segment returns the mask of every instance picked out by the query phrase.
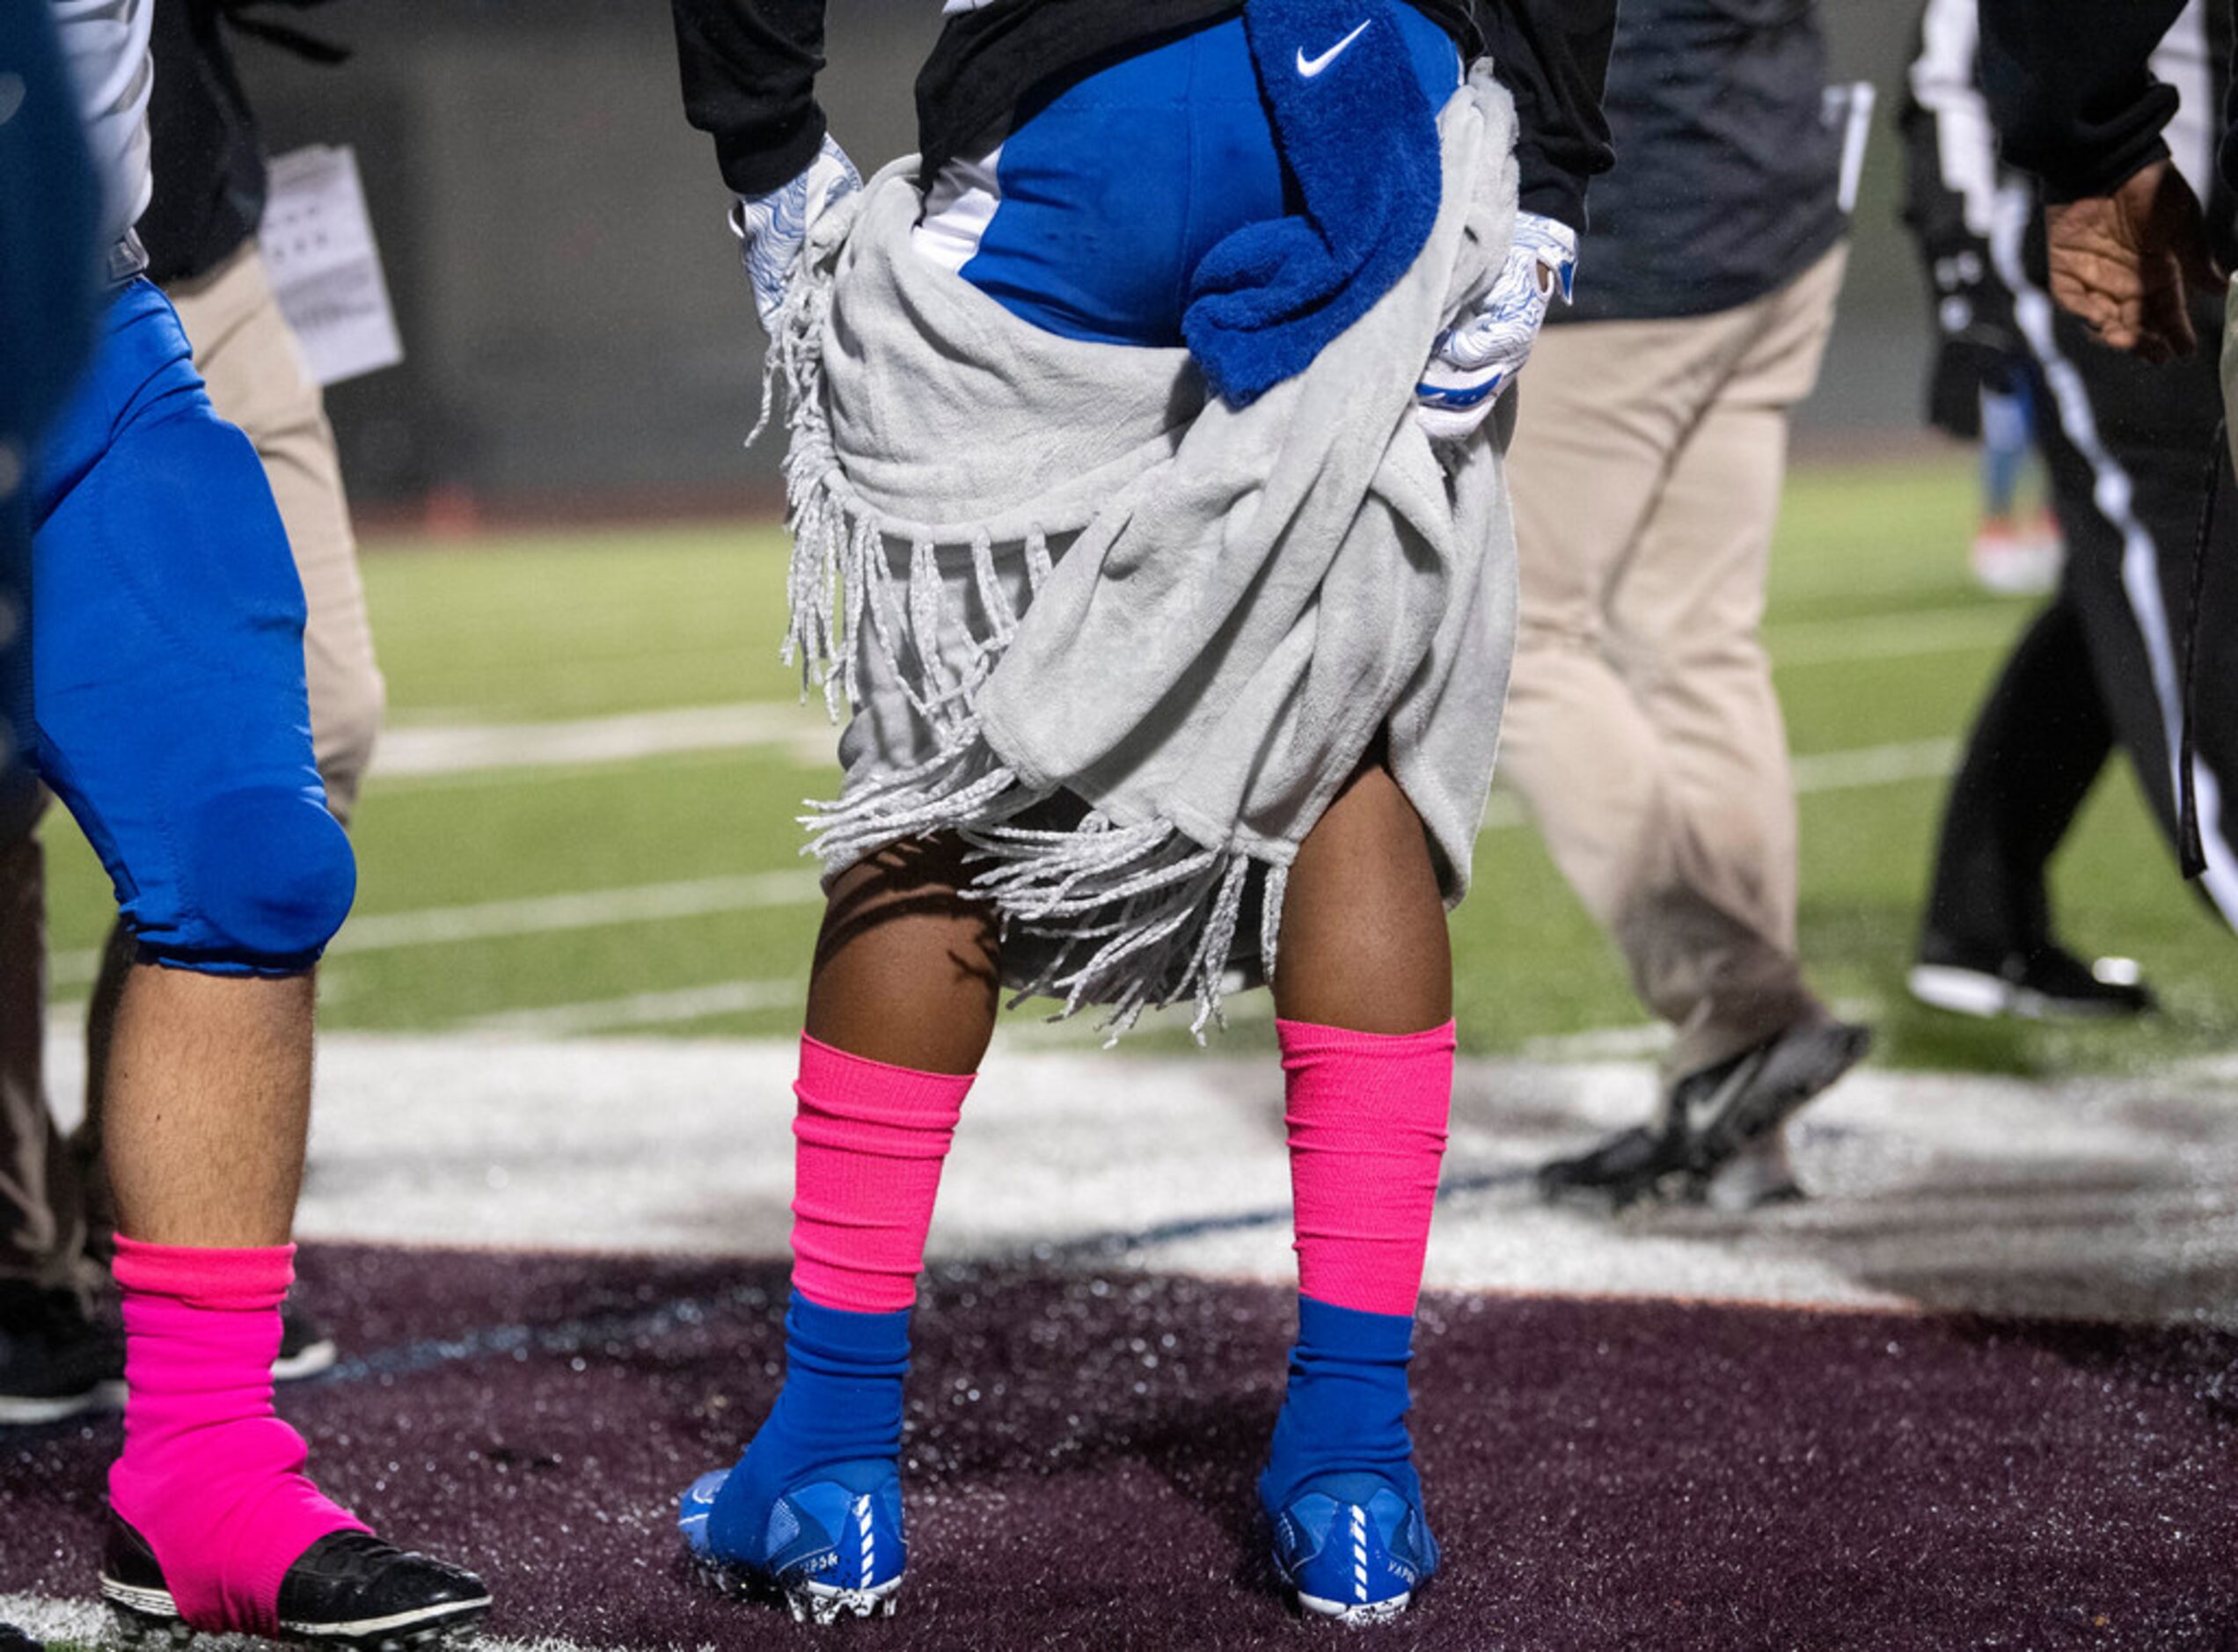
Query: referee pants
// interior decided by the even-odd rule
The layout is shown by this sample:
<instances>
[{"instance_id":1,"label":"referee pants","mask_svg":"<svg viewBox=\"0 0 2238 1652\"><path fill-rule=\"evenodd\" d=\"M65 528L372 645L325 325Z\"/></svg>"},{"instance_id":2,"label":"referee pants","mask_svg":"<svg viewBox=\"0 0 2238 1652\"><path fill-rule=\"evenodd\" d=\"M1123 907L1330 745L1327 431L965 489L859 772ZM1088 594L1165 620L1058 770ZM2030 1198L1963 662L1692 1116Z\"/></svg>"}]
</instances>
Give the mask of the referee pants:
<instances>
[{"instance_id":1,"label":"referee pants","mask_svg":"<svg viewBox=\"0 0 2238 1652\"><path fill-rule=\"evenodd\" d=\"M1818 1010L1796 961L1796 829L1784 727L1759 635L1770 547L1784 478L1789 412L1815 385L1842 279L1846 252L1838 246L1783 288L1733 311L1697 318L1552 325L1540 338L1519 389L1525 400L1508 462L1520 554L1521 612L1501 773L1522 795L1561 873L1622 950L1642 1003L1679 1031L1669 1070L1678 1078L1737 1054Z\"/></svg>"},{"instance_id":2,"label":"referee pants","mask_svg":"<svg viewBox=\"0 0 2238 1652\"><path fill-rule=\"evenodd\" d=\"M2222 399L2217 363L2224 343L2220 303L2195 306L2203 347L2192 360L2156 367L2098 344L2025 276L2015 284L2017 314L2051 393L2039 433L2068 555L2059 589L2016 647L1980 713L1947 807L1927 917L1927 942L1999 955L2029 950L2054 938L2044 881L2048 863L2112 751L2124 750L2172 849L2177 841L2184 654L2196 626L2196 800L2207 867L2199 889L2227 923L2238 923L2238 852L2231 816L2238 776L2238 489L2227 446L2215 441ZM2194 554L2212 466L2220 492L2198 614L2190 612Z\"/></svg>"}]
</instances>

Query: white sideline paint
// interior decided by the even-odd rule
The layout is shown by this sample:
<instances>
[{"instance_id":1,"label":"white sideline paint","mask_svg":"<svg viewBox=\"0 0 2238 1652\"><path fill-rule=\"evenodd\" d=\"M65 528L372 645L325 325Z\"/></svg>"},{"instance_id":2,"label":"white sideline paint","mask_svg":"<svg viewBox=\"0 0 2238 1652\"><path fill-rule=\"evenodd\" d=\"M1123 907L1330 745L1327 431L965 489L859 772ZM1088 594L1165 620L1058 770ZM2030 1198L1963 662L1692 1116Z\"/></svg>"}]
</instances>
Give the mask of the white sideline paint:
<instances>
[{"instance_id":1,"label":"white sideline paint","mask_svg":"<svg viewBox=\"0 0 2238 1652\"><path fill-rule=\"evenodd\" d=\"M42 1642L98 1646L112 1645L113 1634L109 1614L102 1606L87 1600L60 1600L28 1595L0 1594L0 1621L18 1626ZM570 1641L556 1639L525 1641L480 1635L472 1642L477 1652L592 1652ZM193 1642L197 1652L269 1652L273 1642L236 1635L198 1635ZM673 1652L714 1652L711 1646L699 1648L675 1648Z\"/></svg>"},{"instance_id":2,"label":"white sideline paint","mask_svg":"<svg viewBox=\"0 0 2238 1652\"><path fill-rule=\"evenodd\" d=\"M2238 1324L2238 1078L2187 1069L2148 1078L2044 1085L1971 1076L1859 1072L1803 1115L1794 1157L1813 1200L1745 1220L1693 1209L1638 1212L1620 1221L1539 1205L1527 1186L1532 1166L1649 1115L1654 1069L1642 1061L1560 1066L1507 1059L1463 1063L1429 1279L1443 1289L1941 1309L2183 1324ZM790 1042L567 1040L485 1034L428 1038L338 1034L321 1041L319 1100L300 1231L308 1238L581 1251L783 1256L788 1232L795 1048ZM1079 1261L1285 1283L1294 1278L1279 1071L1271 1058L1157 1058L1035 1050L1005 1031L966 1111L932 1238L935 1261L1006 1256L1151 1234ZM51 1094L80 1094L80 1041L60 1026L49 1044Z\"/></svg>"}]
</instances>

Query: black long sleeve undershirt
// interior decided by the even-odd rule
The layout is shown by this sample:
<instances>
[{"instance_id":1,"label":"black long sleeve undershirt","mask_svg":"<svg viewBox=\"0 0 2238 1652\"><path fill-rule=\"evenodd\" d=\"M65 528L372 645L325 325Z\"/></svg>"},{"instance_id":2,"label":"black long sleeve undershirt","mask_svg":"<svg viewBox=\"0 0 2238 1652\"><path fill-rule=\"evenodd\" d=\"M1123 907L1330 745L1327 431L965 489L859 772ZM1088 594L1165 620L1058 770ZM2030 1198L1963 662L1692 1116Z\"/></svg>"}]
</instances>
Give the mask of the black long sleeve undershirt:
<instances>
[{"instance_id":1,"label":"black long sleeve undershirt","mask_svg":"<svg viewBox=\"0 0 2238 1652\"><path fill-rule=\"evenodd\" d=\"M2182 13L2185 0L1981 0L1981 82L2008 162L2043 179L2047 198L2057 201L2106 194L2143 167L2169 154L2161 135L2177 108L2178 93L2155 79L2147 64L2153 50Z\"/></svg>"},{"instance_id":2,"label":"black long sleeve undershirt","mask_svg":"<svg viewBox=\"0 0 2238 1652\"><path fill-rule=\"evenodd\" d=\"M824 62L824 0L671 0L688 119L714 138L724 179L740 194L766 194L797 175L815 156L826 129L813 84ZM1617 0L1411 0L1450 29L1470 52L1488 51L1518 105L1522 205L1583 230L1586 184L1614 161L1600 106ZM928 166L936 166L995 128L1029 85L1131 40L1215 20L1240 10L1235 0L1013 0L951 19L919 84L920 138Z\"/></svg>"},{"instance_id":3,"label":"black long sleeve undershirt","mask_svg":"<svg viewBox=\"0 0 2238 1652\"><path fill-rule=\"evenodd\" d=\"M824 66L824 0L672 0L686 115L691 124L713 136L723 178L739 195L757 195L779 188L804 170L820 149L826 129L825 117L814 95L815 79Z\"/></svg>"}]
</instances>

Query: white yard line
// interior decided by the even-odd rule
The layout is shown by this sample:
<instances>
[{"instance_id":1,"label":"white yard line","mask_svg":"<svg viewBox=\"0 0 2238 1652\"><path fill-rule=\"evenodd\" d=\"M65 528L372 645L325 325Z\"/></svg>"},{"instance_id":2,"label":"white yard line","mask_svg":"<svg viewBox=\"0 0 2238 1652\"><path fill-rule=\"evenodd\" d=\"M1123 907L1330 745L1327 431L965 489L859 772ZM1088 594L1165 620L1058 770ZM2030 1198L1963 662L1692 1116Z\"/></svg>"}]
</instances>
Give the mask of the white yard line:
<instances>
[{"instance_id":1,"label":"white yard line","mask_svg":"<svg viewBox=\"0 0 2238 1652\"><path fill-rule=\"evenodd\" d=\"M1819 795L1947 777L1954 769L1960 748L1956 739L1943 738L1794 756L1790 764L1794 788L1798 796ZM1493 796L1483 823L1486 830L1510 829L1525 824L1528 817L1515 794L1502 790Z\"/></svg>"},{"instance_id":2,"label":"white yard line","mask_svg":"<svg viewBox=\"0 0 2238 1652\"><path fill-rule=\"evenodd\" d=\"M1957 739L1943 738L1867 748L1799 755L1790 760L1795 789L1799 795L1827 793L1948 776L1955 766L1960 747Z\"/></svg>"},{"instance_id":3,"label":"white yard line","mask_svg":"<svg viewBox=\"0 0 2238 1652\"><path fill-rule=\"evenodd\" d=\"M478 776L517 777L523 771L592 769L667 756L774 748L805 764L829 767L834 761L837 732L817 707L794 702L751 701L649 711L580 720L487 723L406 723L386 730L377 750L374 776L389 788ZM1962 608L1853 622L1807 622L1766 630L1775 663L1816 665L1993 647L2011 634L2013 616L1994 609Z\"/></svg>"},{"instance_id":4,"label":"white yard line","mask_svg":"<svg viewBox=\"0 0 2238 1652\"><path fill-rule=\"evenodd\" d=\"M1763 639L1775 667L1812 666L1894 660L2000 648L2010 641L2023 618L2010 605L1970 605L1916 612L1883 615L1866 618L1796 622L1766 625Z\"/></svg>"},{"instance_id":5,"label":"white yard line","mask_svg":"<svg viewBox=\"0 0 2238 1652\"><path fill-rule=\"evenodd\" d=\"M739 980L674 990L643 992L603 999L498 1012L465 1023L465 1030L487 1034L555 1037L691 1022L720 1015L801 1006L807 988L802 979L757 981Z\"/></svg>"},{"instance_id":6,"label":"white yard line","mask_svg":"<svg viewBox=\"0 0 2238 1652\"><path fill-rule=\"evenodd\" d=\"M352 918L329 949L330 957L435 944L486 940L815 903L823 897L815 874L804 870L730 876L370 915ZM99 954L89 949L56 954L51 963L51 980L55 986L84 985L94 977Z\"/></svg>"},{"instance_id":7,"label":"white yard line","mask_svg":"<svg viewBox=\"0 0 2238 1652\"><path fill-rule=\"evenodd\" d=\"M333 957L441 943L496 939L784 906L813 904L822 897L815 874L803 870L723 877L362 916L351 918L329 951ZM1803 796L1935 778L1949 772L1957 742L1938 740L1799 756L1792 762L1796 790ZM55 954L50 980L57 989L90 984L98 967L99 953L85 949ZM1495 795L1484 822L1487 831L1518 828L1527 818L1511 794Z\"/></svg>"},{"instance_id":8,"label":"white yard line","mask_svg":"<svg viewBox=\"0 0 2238 1652\"><path fill-rule=\"evenodd\" d=\"M788 702L742 702L725 705L668 709L570 721L394 727L385 733L377 749L373 775L384 783L466 774L625 763L665 755L774 747L811 764L833 763L837 734L822 710Z\"/></svg>"}]
</instances>

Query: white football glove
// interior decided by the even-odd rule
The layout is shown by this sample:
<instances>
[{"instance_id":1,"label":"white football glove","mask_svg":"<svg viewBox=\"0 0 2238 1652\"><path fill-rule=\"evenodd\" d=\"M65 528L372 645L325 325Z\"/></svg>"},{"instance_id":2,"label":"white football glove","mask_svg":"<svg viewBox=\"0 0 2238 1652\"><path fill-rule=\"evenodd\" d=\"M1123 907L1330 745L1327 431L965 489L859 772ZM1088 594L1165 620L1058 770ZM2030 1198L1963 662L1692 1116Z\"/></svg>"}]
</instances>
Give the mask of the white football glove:
<instances>
[{"instance_id":1,"label":"white football glove","mask_svg":"<svg viewBox=\"0 0 2238 1652\"><path fill-rule=\"evenodd\" d=\"M1550 303L1558 292L1565 303L1571 300L1578 250L1577 233L1561 222L1535 214L1519 213L1509 253L1497 281L1473 312L1439 337L1417 391L1416 419L1434 442L1459 442L1474 434L1527 362Z\"/></svg>"},{"instance_id":2,"label":"white football glove","mask_svg":"<svg viewBox=\"0 0 2238 1652\"><path fill-rule=\"evenodd\" d=\"M730 226L741 242L742 261L752 283L757 309L765 330L772 330L786 297L793 267L812 224L827 208L861 191L861 176L840 146L827 133L819 153L801 174L777 190L763 195L738 198L730 215Z\"/></svg>"}]
</instances>

